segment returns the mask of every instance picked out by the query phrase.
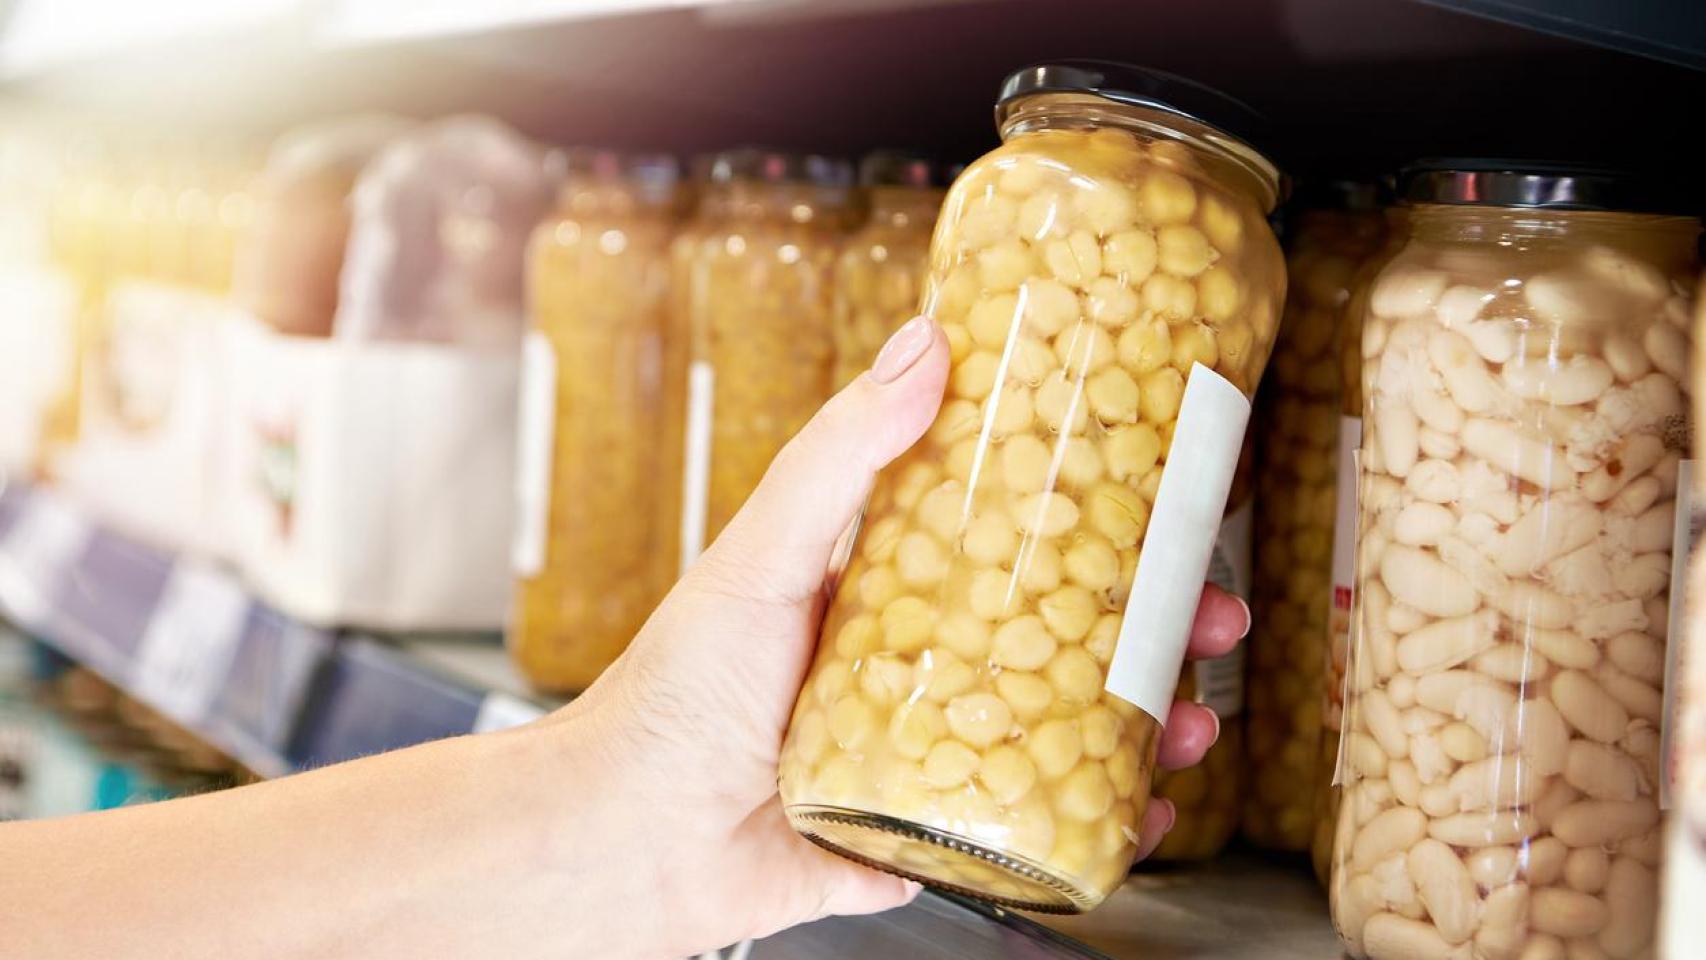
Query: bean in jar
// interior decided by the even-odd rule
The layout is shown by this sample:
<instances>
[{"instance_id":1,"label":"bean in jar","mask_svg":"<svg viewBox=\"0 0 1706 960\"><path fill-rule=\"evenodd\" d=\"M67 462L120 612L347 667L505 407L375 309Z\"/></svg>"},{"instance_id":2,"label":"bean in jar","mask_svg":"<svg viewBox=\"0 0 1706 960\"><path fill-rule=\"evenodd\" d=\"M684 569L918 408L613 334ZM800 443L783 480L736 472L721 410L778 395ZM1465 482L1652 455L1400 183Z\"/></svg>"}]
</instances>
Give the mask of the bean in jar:
<instances>
[{"instance_id":1,"label":"bean in jar","mask_svg":"<svg viewBox=\"0 0 1706 960\"><path fill-rule=\"evenodd\" d=\"M759 482L774 456L830 395L833 357L831 295L834 264L851 197L852 171L847 163L822 157L739 150L717 154L711 165L711 188L721 196L721 214L696 247L688 268L687 302L690 338L681 553L689 561L713 540Z\"/></svg>"},{"instance_id":2,"label":"bean in jar","mask_svg":"<svg viewBox=\"0 0 1706 960\"><path fill-rule=\"evenodd\" d=\"M1356 637L1345 716L1346 781L1336 833L1331 894L1334 922L1351 954L1385 960L1426 957L1643 956L1651 953L1659 850L1660 737L1679 465L1688 452L1690 300L1697 221L1629 211L1646 185L1586 170L1516 170L1490 165L1421 165L1405 177L1412 235L1371 286L1363 330L1364 423ZM1545 206L1566 196L1572 210Z\"/></svg>"},{"instance_id":3,"label":"bean in jar","mask_svg":"<svg viewBox=\"0 0 1706 960\"><path fill-rule=\"evenodd\" d=\"M1272 850L1299 851L1308 848L1313 835L1317 791L1328 783L1318 776L1324 680L1333 609L1332 568L1340 438L1340 391L1339 330L1354 271L1382 244L1383 226L1373 185L1342 181L1326 184L1298 218L1287 260L1289 289L1285 313L1259 404L1255 573L1247 716L1248 758L1252 782L1244 794L1241 828L1253 843Z\"/></svg>"},{"instance_id":4,"label":"bean in jar","mask_svg":"<svg viewBox=\"0 0 1706 960\"><path fill-rule=\"evenodd\" d=\"M659 496L661 446L655 442L665 414L660 359L667 309L668 250L674 226L675 163L666 157L623 157L602 150L572 154L557 211L535 231L530 251L528 304L532 326L525 349L521 529L515 548L518 580L510 650L529 681L543 689L584 689L624 650L662 593L653 558L666 526L658 515L641 508Z\"/></svg>"},{"instance_id":5,"label":"bean in jar","mask_svg":"<svg viewBox=\"0 0 1706 960\"><path fill-rule=\"evenodd\" d=\"M884 150L862 160L859 179L870 204L869 220L849 237L836 263L834 287L835 387L845 386L872 363L885 340L915 313L927 264L930 237L943 196L940 169L928 160Z\"/></svg>"},{"instance_id":6,"label":"bean in jar","mask_svg":"<svg viewBox=\"0 0 1706 960\"><path fill-rule=\"evenodd\" d=\"M1176 78L1109 64L1068 63L1029 68L1008 78L998 110L1004 145L972 164L950 189L933 241L923 309L941 322L953 354L947 398L926 437L879 475L790 725L780 761L780 789L793 826L826 848L885 870L1010 905L1063 913L1093 908L1123 879L1136 852L1157 747L1248 413L1248 399L1268 355L1284 290L1283 260L1265 219L1278 190L1278 172L1243 141L1135 90L1185 90L1193 103L1219 97ZM1190 457L1170 456L1175 429L1192 429ZM1146 616L1121 621L1133 593ZM1242 107L1226 100L1216 109L1242 117Z\"/></svg>"}]
</instances>

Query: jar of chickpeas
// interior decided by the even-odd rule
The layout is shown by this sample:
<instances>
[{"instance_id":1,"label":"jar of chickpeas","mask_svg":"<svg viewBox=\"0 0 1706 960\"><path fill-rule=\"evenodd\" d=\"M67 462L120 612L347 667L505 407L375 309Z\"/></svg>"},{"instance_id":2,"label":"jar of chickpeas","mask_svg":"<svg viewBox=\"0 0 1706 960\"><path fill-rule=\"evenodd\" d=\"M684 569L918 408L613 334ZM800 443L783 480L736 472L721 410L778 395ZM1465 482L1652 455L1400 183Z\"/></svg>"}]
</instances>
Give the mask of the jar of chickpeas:
<instances>
[{"instance_id":1,"label":"jar of chickpeas","mask_svg":"<svg viewBox=\"0 0 1706 960\"><path fill-rule=\"evenodd\" d=\"M1367 297L1380 268L1403 248L1408 235L1408 207L1398 203L1384 210L1385 238L1381 248L1358 265L1348 287L1349 294L1338 329L1335 350L1339 363L1339 426L1335 470L1328 648L1323 659L1321 730L1315 773L1317 787L1310 852L1315 876L1324 886L1329 882L1333 838L1338 817L1341 773L1340 742L1352 626L1355 622L1356 535L1359 476L1358 463L1362 431L1362 319L1367 311Z\"/></svg>"},{"instance_id":2,"label":"jar of chickpeas","mask_svg":"<svg viewBox=\"0 0 1706 960\"><path fill-rule=\"evenodd\" d=\"M772 458L829 396L832 382L833 334L831 293L835 261L852 202L852 168L844 160L744 149L718 154L710 165L710 189L718 196L718 215L694 245L686 265L686 304L690 337L680 547L682 562L690 562L721 530L762 478Z\"/></svg>"},{"instance_id":3,"label":"jar of chickpeas","mask_svg":"<svg viewBox=\"0 0 1706 960\"><path fill-rule=\"evenodd\" d=\"M849 237L836 264L834 292L835 386L839 390L871 364L886 339L915 313L926 268L930 238L943 197L942 168L927 159L884 150L867 156L860 164L859 179L870 208L868 221Z\"/></svg>"},{"instance_id":4,"label":"jar of chickpeas","mask_svg":"<svg viewBox=\"0 0 1706 960\"><path fill-rule=\"evenodd\" d=\"M1285 285L1282 256L1265 220L1280 190L1277 169L1245 140L1252 118L1239 103L1174 76L1110 63L1072 62L1027 68L1006 79L996 113L1004 144L971 165L949 191L934 238L922 309L941 322L953 352L947 399L925 437L879 476L781 753L781 794L792 825L827 849L905 876L1025 909L1073 913L1098 905L1123 879L1137 850L1158 744L1237 462L1253 391L1272 343Z\"/></svg>"},{"instance_id":5,"label":"jar of chickpeas","mask_svg":"<svg viewBox=\"0 0 1706 960\"><path fill-rule=\"evenodd\" d=\"M669 248L675 221L676 163L666 156L623 157L605 150L572 153L556 211L533 233L528 268L528 306L531 327L524 346L523 429L518 478L519 525L514 558L518 578L510 647L523 673L538 687L559 691L582 690L618 656L646 619L661 590L653 562L665 519L644 508L660 496L660 444L665 395L660 366L668 292Z\"/></svg>"},{"instance_id":6,"label":"jar of chickpeas","mask_svg":"<svg viewBox=\"0 0 1706 960\"><path fill-rule=\"evenodd\" d=\"M1590 170L1454 161L1420 165L1406 176L1411 237L1372 282L1363 321L1364 398L1356 622L1344 716L1344 780L1330 887L1334 922L1352 955L1387 960L1451 956L1648 956L1652 951L1660 842L1661 743L1667 642L1677 627L1687 524L1678 524L1679 478L1689 451L1690 321L1699 221L1664 213L1670 200L1645 181Z\"/></svg>"},{"instance_id":7,"label":"jar of chickpeas","mask_svg":"<svg viewBox=\"0 0 1706 960\"><path fill-rule=\"evenodd\" d=\"M1340 429L1339 327L1354 270L1380 246L1384 231L1374 184L1331 180L1301 198L1288 254L1289 291L1284 317L1259 407L1258 445L1257 555L1249 677L1247 728L1251 787L1244 796L1242 830L1253 843L1274 850L1301 851L1309 846L1314 830L1318 756L1321 737L1324 663L1329 658L1332 558Z\"/></svg>"}]
</instances>

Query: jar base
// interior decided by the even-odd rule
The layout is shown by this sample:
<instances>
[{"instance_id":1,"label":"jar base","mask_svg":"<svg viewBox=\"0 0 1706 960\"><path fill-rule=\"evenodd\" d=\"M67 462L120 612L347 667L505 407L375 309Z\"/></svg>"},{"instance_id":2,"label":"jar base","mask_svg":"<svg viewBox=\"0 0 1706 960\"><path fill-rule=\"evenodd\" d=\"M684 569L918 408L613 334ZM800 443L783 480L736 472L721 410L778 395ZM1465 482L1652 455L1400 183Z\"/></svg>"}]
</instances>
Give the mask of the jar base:
<instances>
[{"instance_id":1,"label":"jar base","mask_svg":"<svg viewBox=\"0 0 1706 960\"><path fill-rule=\"evenodd\" d=\"M818 846L865 866L979 900L1028 911L1058 914L1077 914L1091 909L1103 898L1068 878L1026 859L981 844L959 835L905 820L849 808L812 804L789 805L785 812L793 828Z\"/></svg>"}]
</instances>

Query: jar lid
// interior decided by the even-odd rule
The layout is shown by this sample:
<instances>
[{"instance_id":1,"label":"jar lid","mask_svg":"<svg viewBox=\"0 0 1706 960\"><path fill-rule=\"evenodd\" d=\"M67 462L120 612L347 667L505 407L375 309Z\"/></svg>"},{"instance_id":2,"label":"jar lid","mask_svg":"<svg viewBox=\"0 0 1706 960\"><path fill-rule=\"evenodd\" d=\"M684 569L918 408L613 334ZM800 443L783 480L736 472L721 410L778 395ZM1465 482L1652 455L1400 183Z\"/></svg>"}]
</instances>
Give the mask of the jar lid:
<instances>
[{"instance_id":1,"label":"jar lid","mask_svg":"<svg viewBox=\"0 0 1706 960\"><path fill-rule=\"evenodd\" d=\"M825 187L850 188L854 181L852 165L844 159L812 154L800 154L755 148L742 148L714 154L710 164L709 177L712 183L727 183L744 180L771 183L802 183Z\"/></svg>"},{"instance_id":2,"label":"jar lid","mask_svg":"<svg viewBox=\"0 0 1706 960\"><path fill-rule=\"evenodd\" d=\"M1621 169L1577 164L1490 158L1428 158L1411 163L1400 174L1400 196L1408 202L1560 210L1683 213L1698 207L1697 199L1671 178Z\"/></svg>"},{"instance_id":3,"label":"jar lid","mask_svg":"<svg viewBox=\"0 0 1706 960\"><path fill-rule=\"evenodd\" d=\"M1211 127L1242 142L1246 148L1265 156L1262 144L1271 139L1268 123L1258 112L1244 102L1198 82L1168 72L1111 61L1076 59L1035 64L1018 70L1004 79L996 107L998 126L1017 101L1034 95L1052 93L1081 93L1097 96L1114 102L1147 108L1190 122Z\"/></svg>"},{"instance_id":4,"label":"jar lid","mask_svg":"<svg viewBox=\"0 0 1706 960\"><path fill-rule=\"evenodd\" d=\"M902 187L926 190L945 188L950 181L945 166L922 154L893 150L878 150L866 155L859 163L858 181L862 187Z\"/></svg>"}]
</instances>

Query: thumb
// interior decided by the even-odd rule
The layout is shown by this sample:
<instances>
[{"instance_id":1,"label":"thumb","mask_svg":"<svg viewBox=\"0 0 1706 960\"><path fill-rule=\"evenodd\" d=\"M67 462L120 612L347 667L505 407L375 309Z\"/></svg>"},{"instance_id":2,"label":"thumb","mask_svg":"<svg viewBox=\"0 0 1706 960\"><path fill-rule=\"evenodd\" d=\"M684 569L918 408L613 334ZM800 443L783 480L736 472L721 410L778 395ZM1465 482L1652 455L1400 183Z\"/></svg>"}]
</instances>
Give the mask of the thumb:
<instances>
[{"instance_id":1,"label":"thumb","mask_svg":"<svg viewBox=\"0 0 1706 960\"><path fill-rule=\"evenodd\" d=\"M883 347L872 367L833 397L776 456L758 487L705 555L704 564L723 576L734 576L768 596L791 602L813 596L820 588L837 540L863 505L877 471L909 448L929 428L941 403L949 366L949 347L940 327L928 316L915 317L896 331Z\"/></svg>"}]
</instances>

